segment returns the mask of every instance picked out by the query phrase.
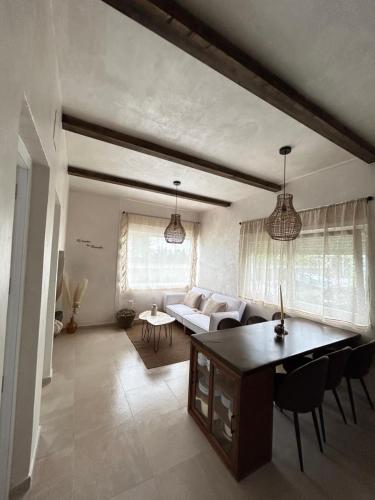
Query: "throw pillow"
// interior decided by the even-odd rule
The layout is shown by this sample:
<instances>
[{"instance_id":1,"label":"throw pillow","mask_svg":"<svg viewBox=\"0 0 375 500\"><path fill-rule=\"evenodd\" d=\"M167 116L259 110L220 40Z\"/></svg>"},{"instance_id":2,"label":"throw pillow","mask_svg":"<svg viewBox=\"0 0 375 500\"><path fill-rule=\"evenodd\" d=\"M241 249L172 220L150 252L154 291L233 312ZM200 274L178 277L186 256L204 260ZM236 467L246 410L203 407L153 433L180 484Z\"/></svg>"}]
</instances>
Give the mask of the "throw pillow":
<instances>
[{"instance_id":1,"label":"throw pillow","mask_svg":"<svg viewBox=\"0 0 375 500\"><path fill-rule=\"evenodd\" d=\"M186 295L184 299L184 305L188 306L194 309L199 307L200 299L201 301L202 294L197 293L192 291L189 291Z\"/></svg>"},{"instance_id":2,"label":"throw pillow","mask_svg":"<svg viewBox=\"0 0 375 500\"><path fill-rule=\"evenodd\" d=\"M209 316L213 313L220 312L224 312L226 309L227 304L224 302L218 302L211 298L209 298L206 303L202 311L202 313Z\"/></svg>"}]
</instances>

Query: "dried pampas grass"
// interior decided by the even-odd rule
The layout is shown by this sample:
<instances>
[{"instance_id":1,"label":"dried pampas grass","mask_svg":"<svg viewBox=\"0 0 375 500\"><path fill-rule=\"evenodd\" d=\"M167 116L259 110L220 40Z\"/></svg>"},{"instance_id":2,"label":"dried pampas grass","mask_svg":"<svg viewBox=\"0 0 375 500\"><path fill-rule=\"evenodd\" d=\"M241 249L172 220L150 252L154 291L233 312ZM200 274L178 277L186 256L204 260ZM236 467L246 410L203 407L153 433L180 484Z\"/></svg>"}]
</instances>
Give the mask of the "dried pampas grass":
<instances>
[{"instance_id":1,"label":"dried pampas grass","mask_svg":"<svg viewBox=\"0 0 375 500\"><path fill-rule=\"evenodd\" d=\"M64 302L66 302L70 309L73 305L72 298L70 290L70 283L68 275L65 272L63 273L62 288Z\"/></svg>"},{"instance_id":2,"label":"dried pampas grass","mask_svg":"<svg viewBox=\"0 0 375 500\"><path fill-rule=\"evenodd\" d=\"M81 280L81 281L77 286L74 292L73 299L73 307L75 308L79 308L80 306L88 286L88 280L89 279L85 278Z\"/></svg>"},{"instance_id":3,"label":"dried pampas grass","mask_svg":"<svg viewBox=\"0 0 375 500\"><path fill-rule=\"evenodd\" d=\"M65 272L63 275L63 297L68 306L72 311L73 315L76 314L82 302L87 289L88 283L88 279L86 278L83 279L78 283L73 292L68 275Z\"/></svg>"}]
</instances>

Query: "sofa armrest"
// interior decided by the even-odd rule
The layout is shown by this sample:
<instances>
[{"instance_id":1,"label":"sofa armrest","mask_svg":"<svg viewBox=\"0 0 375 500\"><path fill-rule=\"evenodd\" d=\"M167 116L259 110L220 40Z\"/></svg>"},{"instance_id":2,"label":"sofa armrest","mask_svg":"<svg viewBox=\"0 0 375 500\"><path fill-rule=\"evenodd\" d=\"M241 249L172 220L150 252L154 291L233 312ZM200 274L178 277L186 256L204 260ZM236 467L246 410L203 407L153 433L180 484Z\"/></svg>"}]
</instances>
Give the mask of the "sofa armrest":
<instances>
[{"instance_id":1,"label":"sofa armrest","mask_svg":"<svg viewBox=\"0 0 375 500\"><path fill-rule=\"evenodd\" d=\"M173 304L179 304L183 303L186 293L184 292L179 293L171 292L165 292L163 298L163 308L165 311L166 306Z\"/></svg>"},{"instance_id":2,"label":"sofa armrest","mask_svg":"<svg viewBox=\"0 0 375 500\"><path fill-rule=\"evenodd\" d=\"M220 312L212 313L210 316L209 331L216 331L218 327L219 322L223 319L229 318L233 318L237 320L239 320L239 315L238 311L223 311L225 312Z\"/></svg>"}]
</instances>

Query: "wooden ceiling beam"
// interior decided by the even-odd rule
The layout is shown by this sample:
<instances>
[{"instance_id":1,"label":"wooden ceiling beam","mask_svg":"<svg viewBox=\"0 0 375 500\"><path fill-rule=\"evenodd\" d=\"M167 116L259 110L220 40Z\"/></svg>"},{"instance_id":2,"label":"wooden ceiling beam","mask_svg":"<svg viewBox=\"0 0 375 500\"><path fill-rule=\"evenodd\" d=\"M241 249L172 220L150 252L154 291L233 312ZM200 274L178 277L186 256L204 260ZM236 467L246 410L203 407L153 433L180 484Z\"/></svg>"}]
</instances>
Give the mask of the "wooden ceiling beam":
<instances>
[{"instance_id":1,"label":"wooden ceiling beam","mask_svg":"<svg viewBox=\"0 0 375 500\"><path fill-rule=\"evenodd\" d=\"M69 175L102 182L109 183L152 192L172 196L176 196L176 190L173 188L169 188L127 178L120 177L100 172L90 170L69 165L68 170ZM225 207L231 206L231 202L209 197L178 190L178 197L203 203Z\"/></svg>"},{"instance_id":2,"label":"wooden ceiling beam","mask_svg":"<svg viewBox=\"0 0 375 500\"><path fill-rule=\"evenodd\" d=\"M259 178L215 163L162 145L120 132L67 115L63 113L62 120L63 129L72 132L145 154L149 155L205 172L259 188L274 192L279 192L282 186Z\"/></svg>"},{"instance_id":3,"label":"wooden ceiling beam","mask_svg":"<svg viewBox=\"0 0 375 500\"><path fill-rule=\"evenodd\" d=\"M102 0L107 4L162 37L260 98L293 118L350 153L368 163L375 163L375 146L371 144L351 130L338 119L305 97L284 81L268 70L262 65L210 27L172 0Z\"/></svg>"}]
</instances>

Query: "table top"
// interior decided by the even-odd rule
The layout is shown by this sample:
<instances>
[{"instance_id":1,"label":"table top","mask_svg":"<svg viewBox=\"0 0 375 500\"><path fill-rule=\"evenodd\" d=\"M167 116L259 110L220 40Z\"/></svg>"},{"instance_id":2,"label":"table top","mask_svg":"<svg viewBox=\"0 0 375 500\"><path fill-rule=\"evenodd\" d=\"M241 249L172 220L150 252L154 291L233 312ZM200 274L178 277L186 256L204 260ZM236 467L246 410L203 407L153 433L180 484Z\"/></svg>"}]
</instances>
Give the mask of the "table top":
<instances>
[{"instance_id":1,"label":"table top","mask_svg":"<svg viewBox=\"0 0 375 500\"><path fill-rule=\"evenodd\" d=\"M151 310L147 310L139 314L139 319L143 320L147 320L148 317L151 316ZM171 317L166 313L161 311L157 311L157 317ZM155 317L154 315L153 317Z\"/></svg>"},{"instance_id":2,"label":"table top","mask_svg":"<svg viewBox=\"0 0 375 500\"><path fill-rule=\"evenodd\" d=\"M175 321L175 318L165 314L162 315L156 316L150 316L152 315L147 316L146 321L150 324L154 326L160 326L165 325L171 323Z\"/></svg>"},{"instance_id":3,"label":"table top","mask_svg":"<svg viewBox=\"0 0 375 500\"><path fill-rule=\"evenodd\" d=\"M285 327L288 333L282 342L275 340L274 326L280 321L272 321L213 332L192 335L193 340L210 351L234 370L242 374L262 369L266 366L279 364L287 359L297 355L306 354L323 347L335 345L339 348L341 344L347 344L359 338L360 334L299 318L286 318Z\"/></svg>"}]
</instances>

